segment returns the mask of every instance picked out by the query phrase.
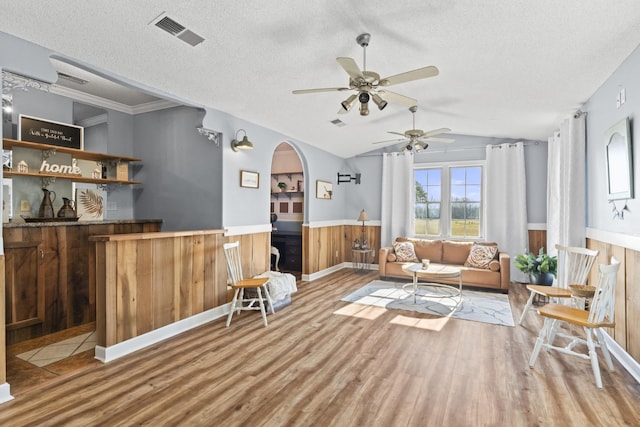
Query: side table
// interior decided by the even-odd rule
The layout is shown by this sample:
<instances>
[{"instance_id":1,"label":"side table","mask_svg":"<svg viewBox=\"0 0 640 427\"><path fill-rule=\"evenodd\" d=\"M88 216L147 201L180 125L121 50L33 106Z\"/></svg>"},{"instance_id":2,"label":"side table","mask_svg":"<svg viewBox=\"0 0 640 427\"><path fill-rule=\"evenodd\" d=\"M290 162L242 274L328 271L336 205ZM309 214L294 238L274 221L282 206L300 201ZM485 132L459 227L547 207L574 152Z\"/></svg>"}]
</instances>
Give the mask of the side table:
<instances>
[{"instance_id":1,"label":"side table","mask_svg":"<svg viewBox=\"0 0 640 427\"><path fill-rule=\"evenodd\" d=\"M371 248L365 249L358 249L352 248L352 264L354 269L358 272L363 273L369 270L369 267L373 260L375 250Z\"/></svg>"}]
</instances>

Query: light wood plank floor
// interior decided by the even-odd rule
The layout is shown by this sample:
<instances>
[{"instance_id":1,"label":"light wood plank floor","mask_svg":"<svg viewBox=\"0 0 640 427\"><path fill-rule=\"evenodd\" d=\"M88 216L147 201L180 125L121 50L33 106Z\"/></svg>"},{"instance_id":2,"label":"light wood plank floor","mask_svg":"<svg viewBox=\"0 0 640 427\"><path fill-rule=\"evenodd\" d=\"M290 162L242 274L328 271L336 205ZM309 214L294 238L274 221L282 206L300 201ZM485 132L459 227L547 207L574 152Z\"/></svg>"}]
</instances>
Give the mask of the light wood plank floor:
<instances>
[{"instance_id":1,"label":"light wood plank floor","mask_svg":"<svg viewBox=\"0 0 640 427\"><path fill-rule=\"evenodd\" d=\"M15 400L0 406L0 426L49 425L193 425L214 426L281 425L326 426L591 426L640 425L640 386L616 361L616 372L603 371L604 390L596 389L588 360L542 352L534 370L528 368L528 359L541 321L532 313L525 326L506 327L406 312L369 308L341 302L340 298L379 276L376 271L362 275L343 269L315 282L301 282L291 305L269 317L269 328L263 328L259 312L243 312L227 330L221 319L111 363L87 368L81 372L17 395ZM523 285L513 283L510 295L514 318L518 319L527 295Z\"/></svg>"}]
</instances>

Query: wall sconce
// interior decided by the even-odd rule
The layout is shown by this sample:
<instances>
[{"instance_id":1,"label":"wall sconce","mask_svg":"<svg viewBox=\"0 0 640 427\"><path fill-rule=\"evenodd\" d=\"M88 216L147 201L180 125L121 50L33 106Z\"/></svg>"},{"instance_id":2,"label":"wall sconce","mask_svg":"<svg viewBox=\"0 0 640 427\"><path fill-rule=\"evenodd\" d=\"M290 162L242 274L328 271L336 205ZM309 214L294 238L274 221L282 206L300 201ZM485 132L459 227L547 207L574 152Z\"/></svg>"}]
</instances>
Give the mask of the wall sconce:
<instances>
[{"instance_id":1,"label":"wall sconce","mask_svg":"<svg viewBox=\"0 0 640 427\"><path fill-rule=\"evenodd\" d=\"M231 147L234 152L236 152L239 150L251 150L254 148L252 142L249 141L247 137L246 132L244 129L239 129L236 133L236 139L235 139L231 141ZM238 141L238 133L242 131L243 133L244 131L244 136L242 140Z\"/></svg>"},{"instance_id":2,"label":"wall sconce","mask_svg":"<svg viewBox=\"0 0 640 427\"><path fill-rule=\"evenodd\" d=\"M337 182L338 186L341 183L348 183L355 180L355 184L360 184L361 182L361 173L356 173L352 178L351 174L342 174L338 173L337 176L338 177Z\"/></svg>"}]
</instances>

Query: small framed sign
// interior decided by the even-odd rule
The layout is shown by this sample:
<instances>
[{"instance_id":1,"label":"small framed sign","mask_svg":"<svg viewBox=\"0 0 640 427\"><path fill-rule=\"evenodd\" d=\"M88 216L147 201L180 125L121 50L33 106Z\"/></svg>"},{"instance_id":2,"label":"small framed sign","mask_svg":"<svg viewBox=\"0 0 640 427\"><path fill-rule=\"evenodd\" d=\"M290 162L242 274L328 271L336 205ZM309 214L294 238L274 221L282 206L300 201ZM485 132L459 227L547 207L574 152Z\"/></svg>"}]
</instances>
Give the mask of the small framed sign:
<instances>
[{"instance_id":1,"label":"small framed sign","mask_svg":"<svg viewBox=\"0 0 640 427\"><path fill-rule=\"evenodd\" d=\"M83 127L67 124L22 115L19 115L18 138L19 140L63 147L78 149L83 150Z\"/></svg>"},{"instance_id":2,"label":"small framed sign","mask_svg":"<svg viewBox=\"0 0 640 427\"><path fill-rule=\"evenodd\" d=\"M255 189L259 188L259 173L257 172L240 170L240 186L248 188L255 188Z\"/></svg>"},{"instance_id":3,"label":"small framed sign","mask_svg":"<svg viewBox=\"0 0 640 427\"><path fill-rule=\"evenodd\" d=\"M316 182L316 198L321 199L331 199L332 197L332 183L330 182L318 180Z\"/></svg>"}]
</instances>

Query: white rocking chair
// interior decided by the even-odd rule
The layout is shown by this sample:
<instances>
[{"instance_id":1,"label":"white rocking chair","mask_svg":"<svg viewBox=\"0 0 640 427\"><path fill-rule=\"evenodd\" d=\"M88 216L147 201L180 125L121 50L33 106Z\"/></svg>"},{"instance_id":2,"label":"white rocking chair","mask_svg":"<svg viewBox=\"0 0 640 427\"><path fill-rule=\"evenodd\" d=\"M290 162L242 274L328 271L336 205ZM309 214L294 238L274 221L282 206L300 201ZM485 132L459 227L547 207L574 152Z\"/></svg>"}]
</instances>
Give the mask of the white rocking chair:
<instances>
[{"instance_id":1,"label":"white rocking chair","mask_svg":"<svg viewBox=\"0 0 640 427\"><path fill-rule=\"evenodd\" d=\"M569 299L573 297L568 285L582 285L586 284L589 274L595 260L599 253L599 251L576 247L567 247L559 245L554 245L558 252L558 265L557 280L552 286L536 285L527 285L527 289L530 291L530 296L524 308L519 321L521 326L526 315L531 310L536 295L549 298L553 302L557 303L562 299Z\"/></svg>"},{"instance_id":2,"label":"white rocking chair","mask_svg":"<svg viewBox=\"0 0 640 427\"><path fill-rule=\"evenodd\" d=\"M544 346L548 351L552 350L590 360L597 387L602 388L602 383L596 347L600 347L609 370L613 372L614 366L601 328L610 328L615 326L614 316L615 306L615 286L620 263L612 256L610 265L598 265L600 270L598 283L588 311L566 305L551 303L539 308L538 313L545 318L529 361L529 365L532 369L540 352ZM586 338L563 333L557 332L560 321L583 328ZM571 340L566 346L562 347L554 345L555 338ZM588 352L584 353L579 352L574 349L578 344L586 344Z\"/></svg>"}]
</instances>

